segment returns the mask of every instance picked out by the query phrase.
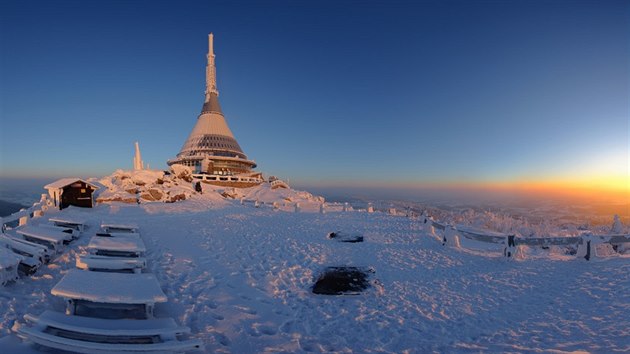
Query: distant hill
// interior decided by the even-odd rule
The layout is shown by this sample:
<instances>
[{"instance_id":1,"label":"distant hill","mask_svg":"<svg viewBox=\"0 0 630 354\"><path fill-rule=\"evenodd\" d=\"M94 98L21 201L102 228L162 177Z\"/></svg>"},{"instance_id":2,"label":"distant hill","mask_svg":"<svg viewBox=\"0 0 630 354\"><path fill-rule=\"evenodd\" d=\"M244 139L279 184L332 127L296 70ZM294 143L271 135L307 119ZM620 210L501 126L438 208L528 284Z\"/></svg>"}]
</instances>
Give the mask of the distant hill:
<instances>
[{"instance_id":1,"label":"distant hill","mask_svg":"<svg viewBox=\"0 0 630 354\"><path fill-rule=\"evenodd\" d=\"M9 202L4 200L0 200L0 217L4 217L12 214L18 211L22 208L25 208L26 206L17 203Z\"/></svg>"}]
</instances>

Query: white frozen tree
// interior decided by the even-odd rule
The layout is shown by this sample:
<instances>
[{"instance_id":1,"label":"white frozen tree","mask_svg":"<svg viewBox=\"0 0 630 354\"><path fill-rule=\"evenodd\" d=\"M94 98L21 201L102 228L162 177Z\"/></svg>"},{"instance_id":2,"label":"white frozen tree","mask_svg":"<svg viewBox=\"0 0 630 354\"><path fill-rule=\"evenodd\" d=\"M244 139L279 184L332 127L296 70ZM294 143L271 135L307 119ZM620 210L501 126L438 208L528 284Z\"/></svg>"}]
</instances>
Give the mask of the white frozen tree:
<instances>
[{"instance_id":1,"label":"white frozen tree","mask_svg":"<svg viewBox=\"0 0 630 354\"><path fill-rule=\"evenodd\" d=\"M622 234L624 228L622 223L618 215L614 215L614 218L613 223L611 229L611 233L616 234Z\"/></svg>"}]
</instances>

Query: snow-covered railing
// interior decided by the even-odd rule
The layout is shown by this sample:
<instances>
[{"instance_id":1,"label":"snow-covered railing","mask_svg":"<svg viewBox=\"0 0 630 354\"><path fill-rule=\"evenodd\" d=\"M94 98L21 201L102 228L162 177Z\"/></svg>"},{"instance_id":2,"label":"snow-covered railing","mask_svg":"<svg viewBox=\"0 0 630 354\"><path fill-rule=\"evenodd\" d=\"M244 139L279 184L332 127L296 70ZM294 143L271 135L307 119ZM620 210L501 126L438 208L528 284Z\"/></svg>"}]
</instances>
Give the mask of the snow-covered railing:
<instances>
[{"instance_id":1,"label":"snow-covered railing","mask_svg":"<svg viewBox=\"0 0 630 354\"><path fill-rule=\"evenodd\" d=\"M504 255L509 258L515 256L518 246L559 246L576 245L578 248L577 253L577 257L582 257L588 260L595 255L595 248L597 244L602 244L607 243L615 246L626 243L630 243L630 234L596 235L589 233L585 233L581 236L563 237L543 237L529 238L517 237L513 235L497 233L486 234L469 230L465 230L461 227L453 226L435 221L425 216L424 223L429 225L434 229L438 229L443 231L442 241L444 245L452 245L456 247L460 247L458 235L476 241L504 245Z\"/></svg>"},{"instance_id":2,"label":"snow-covered railing","mask_svg":"<svg viewBox=\"0 0 630 354\"><path fill-rule=\"evenodd\" d=\"M48 197L46 194L42 194L40 201L35 203L30 207L21 210L8 216L0 218L0 223L2 230L4 230L9 227L12 227L20 225L25 225L32 218L41 216L52 205L52 201Z\"/></svg>"},{"instance_id":3,"label":"snow-covered railing","mask_svg":"<svg viewBox=\"0 0 630 354\"><path fill-rule=\"evenodd\" d=\"M290 212L297 211L326 213L345 212L363 212L372 213L379 212L395 216L406 217L415 217L419 216L414 211L409 208L402 209L389 206L376 207L371 203L366 203L364 207L346 202L331 202L309 201L302 201L298 202L290 201L284 201L266 202L255 199L249 199L242 197L239 199L240 205L248 205L260 208L264 208L269 207L275 210L282 210Z\"/></svg>"}]
</instances>

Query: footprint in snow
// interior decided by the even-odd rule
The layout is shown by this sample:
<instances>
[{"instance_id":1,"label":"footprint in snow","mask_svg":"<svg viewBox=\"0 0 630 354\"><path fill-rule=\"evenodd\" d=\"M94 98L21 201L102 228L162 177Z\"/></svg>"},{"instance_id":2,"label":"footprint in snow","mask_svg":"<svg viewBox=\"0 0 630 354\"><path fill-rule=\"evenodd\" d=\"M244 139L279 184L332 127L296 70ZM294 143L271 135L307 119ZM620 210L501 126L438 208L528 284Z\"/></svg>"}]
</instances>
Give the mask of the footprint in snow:
<instances>
[{"instance_id":1,"label":"footprint in snow","mask_svg":"<svg viewBox=\"0 0 630 354\"><path fill-rule=\"evenodd\" d=\"M277 334L277 329L269 325L264 324L260 323L254 323L250 329L249 328L248 332L251 336L258 337L262 335L273 335Z\"/></svg>"},{"instance_id":2,"label":"footprint in snow","mask_svg":"<svg viewBox=\"0 0 630 354\"><path fill-rule=\"evenodd\" d=\"M244 313L252 315L256 315L257 313L257 311L249 307L237 305L233 306L240 311Z\"/></svg>"}]
</instances>

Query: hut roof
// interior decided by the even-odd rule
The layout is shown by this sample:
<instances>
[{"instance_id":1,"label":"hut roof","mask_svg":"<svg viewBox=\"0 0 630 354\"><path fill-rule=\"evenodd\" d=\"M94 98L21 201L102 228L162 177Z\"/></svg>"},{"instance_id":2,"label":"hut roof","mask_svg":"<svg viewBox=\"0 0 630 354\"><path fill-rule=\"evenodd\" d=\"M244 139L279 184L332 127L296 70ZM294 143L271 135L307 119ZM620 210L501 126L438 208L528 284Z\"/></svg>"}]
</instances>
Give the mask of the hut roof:
<instances>
[{"instance_id":1,"label":"hut roof","mask_svg":"<svg viewBox=\"0 0 630 354\"><path fill-rule=\"evenodd\" d=\"M95 189L98 189L99 187L82 179L78 178L63 178L44 186L44 189L60 189L77 182L81 182L85 183L89 185Z\"/></svg>"}]
</instances>

